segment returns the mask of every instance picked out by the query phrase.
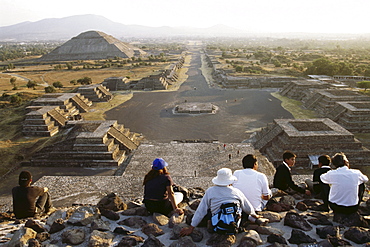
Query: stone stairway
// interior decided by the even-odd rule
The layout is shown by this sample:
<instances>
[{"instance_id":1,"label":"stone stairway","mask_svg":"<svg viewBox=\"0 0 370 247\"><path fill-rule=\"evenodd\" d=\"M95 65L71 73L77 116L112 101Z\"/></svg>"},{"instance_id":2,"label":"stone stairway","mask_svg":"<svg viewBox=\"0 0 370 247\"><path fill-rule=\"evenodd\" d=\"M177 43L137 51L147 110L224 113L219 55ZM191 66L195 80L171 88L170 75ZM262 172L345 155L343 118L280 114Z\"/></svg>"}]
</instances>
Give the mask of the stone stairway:
<instances>
[{"instance_id":1,"label":"stone stairway","mask_svg":"<svg viewBox=\"0 0 370 247\"><path fill-rule=\"evenodd\" d=\"M32 110L32 111L26 114L26 117L23 123L23 128L22 133L27 136L52 136L58 133L59 129L56 123L49 114L50 111L57 111L58 107L52 106L48 106L50 107L40 107L28 109L28 110Z\"/></svg>"},{"instance_id":2,"label":"stone stairway","mask_svg":"<svg viewBox=\"0 0 370 247\"><path fill-rule=\"evenodd\" d=\"M266 146L274 140L283 130L277 125L269 124L271 125L269 125L256 134L256 142L254 143L254 147L258 149L259 149Z\"/></svg>"},{"instance_id":3,"label":"stone stairway","mask_svg":"<svg viewBox=\"0 0 370 247\"><path fill-rule=\"evenodd\" d=\"M131 151L137 148L139 144L135 141L133 141L134 137L135 136L129 135L131 134L130 132L125 134L124 132L119 131L116 127L112 126L108 131L107 133L112 137L118 142L130 151Z\"/></svg>"},{"instance_id":4,"label":"stone stairway","mask_svg":"<svg viewBox=\"0 0 370 247\"><path fill-rule=\"evenodd\" d=\"M322 95L318 94L313 94L312 97L303 102L305 107L308 109L315 109L316 106L318 102L320 102L321 99L322 101Z\"/></svg>"},{"instance_id":5,"label":"stone stairway","mask_svg":"<svg viewBox=\"0 0 370 247\"><path fill-rule=\"evenodd\" d=\"M59 106L58 108L55 108L49 111L48 110L48 115L60 126L65 126L67 120L69 120L64 116L66 115L61 114Z\"/></svg>"},{"instance_id":6,"label":"stone stairway","mask_svg":"<svg viewBox=\"0 0 370 247\"><path fill-rule=\"evenodd\" d=\"M82 95L78 94L74 95L76 96L71 97L71 100L76 107L77 107L80 112L88 112L92 103L91 101L90 101Z\"/></svg>"},{"instance_id":7,"label":"stone stairway","mask_svg":"<svg viewBox=\"0 0 370 247\"><path fill-rule=\"evenodd\" d=\"M290 83L285 84L285 86L281 89L280 94L283 96L287 96L290 91L295 87L295 83L294 82L290 82Z\"/></svg>"},{"instance_id":8,"label":"stone stairway","mask_svg":"<svg viewBox=\"0 0 370 247\"><path fill-rule=\"evenodd\" d=\"M121 165L125 159L127 154L138 147L141 142L137 139L131 140L135 135L128 136L121 131L120 127L116 128L113 126L119 126L115 120L109 121L69 121L66 126L69 130L65 132L63 140L51 146L46 147L33 155L28 165L33 166L88 167L116 167Z\"/></svg>"},{"instance_id":9,"label":"stone stairway","mask_svg":"<svg viewBox=\"0 0 370 247\"><path fill-rule=\"evenodd\" d=\"M87 100L83 98L78 94L70 94L46 94L39 98L33 101L27 109L30 112L26 114L25 120L23 124L23 134L27 136L52 136L59 132L59 128L65 126L68 120L76 120L81 119L80 112L75 105L77 105L74 101L70 100L73 98L77 99L81 98L82 103Z\"/></svg>"},{"instance_id":10,"label":"stone stairway","mask_svg":"<svg viewBox=\"0 0 370 247\"><path fill-rule=\"evenodd\" d=\"M96 85L91 85L80 87L79 87L77 92L84 96L86 98L93 102L105 102L110 101L113 97L113 96L106 87L100 84L94 84Z\"/></svg>"}]
</instances>

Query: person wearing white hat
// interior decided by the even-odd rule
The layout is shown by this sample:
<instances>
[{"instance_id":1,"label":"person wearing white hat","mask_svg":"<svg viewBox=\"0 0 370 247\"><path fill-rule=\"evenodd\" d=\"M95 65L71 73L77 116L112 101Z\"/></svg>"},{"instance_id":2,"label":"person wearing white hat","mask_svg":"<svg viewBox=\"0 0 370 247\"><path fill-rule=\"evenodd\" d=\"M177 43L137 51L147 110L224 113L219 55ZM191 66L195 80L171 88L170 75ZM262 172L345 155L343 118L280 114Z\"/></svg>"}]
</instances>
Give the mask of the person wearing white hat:
<instances>
[{"instance_id":1,"label":"person wearing white hat","mask_svg":"<svg viewBox=\"0 0 370 247\"><path fill-rule=\"evenodd\" d=\"M203 218L207 216L209 210L212 216L216 214L220 208L221 205L225 203L237 203L241 207L243 211L256 219L259 218L254 211L253 207L244 195L239 189L233 187L232 184L238 179L232 175L232 171L228 168L223 168L217 171L217 176L212 179L212 182L216 185L207 189L204 196L201 201L192 219L191 225L187 228L183 228L180 233L181 237L192 233L194 228L201 222Z\"/></svg>"}]
</instances>

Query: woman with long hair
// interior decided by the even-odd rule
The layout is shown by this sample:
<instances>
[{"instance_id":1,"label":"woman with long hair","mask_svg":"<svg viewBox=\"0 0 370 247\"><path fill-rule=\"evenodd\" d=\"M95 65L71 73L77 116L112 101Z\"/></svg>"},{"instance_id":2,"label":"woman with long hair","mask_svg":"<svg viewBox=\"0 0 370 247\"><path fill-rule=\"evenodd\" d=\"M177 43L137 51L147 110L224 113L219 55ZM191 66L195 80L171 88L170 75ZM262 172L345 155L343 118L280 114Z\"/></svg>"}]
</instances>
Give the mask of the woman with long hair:
<instances>
[{"instance_id":1,"label":"woman with long hair","mask_svg":"<svg viewBox=\"0 0 370 247\"><path fill-rule=\"evenodd\" d=\"M144 199L143 201L147 209L151 213L157 212L165 215L169 215L174 209L177 214L183 214L183 210L177 207L177 204L182 201L182 193L178 193L173 191L173 182L166 167L168 166L167 162L160 158L156 158L153 162L151 170L145 175L143 184L144 186Z\"/></svg>"}]
</instances>

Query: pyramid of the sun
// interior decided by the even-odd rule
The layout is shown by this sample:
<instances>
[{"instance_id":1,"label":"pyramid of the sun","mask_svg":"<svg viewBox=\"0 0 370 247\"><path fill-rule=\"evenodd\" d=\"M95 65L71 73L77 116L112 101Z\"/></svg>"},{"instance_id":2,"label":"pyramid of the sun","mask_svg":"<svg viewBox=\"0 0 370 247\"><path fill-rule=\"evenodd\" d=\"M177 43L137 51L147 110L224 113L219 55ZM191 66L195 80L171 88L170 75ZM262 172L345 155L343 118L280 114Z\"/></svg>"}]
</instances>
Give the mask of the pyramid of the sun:
<instances>
[{"instance_id":1,"label":"pyramid of the sun","mask_svg":"<svg viewBox=\"0 0 370 247\"><path fill-rule=\"evenodd\" d=\"M111 36L99 31L88 31L77 35L79 36L74 37L62 45L58 47L49 53L40 58L41 60L56 61L81 60L96 60L113 58L117 57L124 58L128 58L141 56L145 54L144 51L127 43L121 41Z\"/></svg>"}]
</instances>

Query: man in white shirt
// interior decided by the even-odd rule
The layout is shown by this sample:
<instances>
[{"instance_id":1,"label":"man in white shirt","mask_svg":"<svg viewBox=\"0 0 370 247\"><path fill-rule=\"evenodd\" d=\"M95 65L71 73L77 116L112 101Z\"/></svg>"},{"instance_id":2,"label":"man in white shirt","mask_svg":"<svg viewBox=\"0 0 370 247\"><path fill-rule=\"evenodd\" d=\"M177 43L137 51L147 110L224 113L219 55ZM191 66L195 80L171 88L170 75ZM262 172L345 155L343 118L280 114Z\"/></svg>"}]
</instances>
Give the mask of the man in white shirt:
<instances>
[{"instance_id":1,"label":"man in white shirt","mask_svg":"<svg viewBox=\"0 0 370 247\"><path fill-rule=\"evenodd\" d=\"M242 170L235 170L234 175L238 180L234 182L233 186L238 189L242 191L245 196L252 205L255 211L262 211L266 205L271 196L271 190L269 189L268 182L266 175L262 173L257 171L258 167L257 157L251 154L247 154L243 159L242 162L244 169Z\"/></svg>"},{"instance_id":2,"label":"man in white shirt","mask_svg":"<svg viewBox=\"0 0 370 247\"><path fill-rule=\"evenodd\" d=\"M332 164L337 168L326 173L321 175L320 178L322 182L331 185L329 196L329 206L335 213L350 214L357 212L359 203L362 199L364 184L368 181L368 177L356 169L350 169L348 160L344 153L336 153L332 158Z\"/></svg>"},{"instance_id":3,"label":"man in white shirt","mask_svg":"<svg viewBox=\"0 0 370 247\"><path fill-rule=\"evenodd\" d=\"M258 222L261 217L255 214L253 207L241 191L233 187L232 184L236 181L236 177L232 175L231 169L227 168L223 168L217 171L217 176L212 179L212 182L216 185L207 189L199 205L194 214L190 227L184 228L181 230L180 235L183 236L190 235L193 231L196 226L205 218L209 220L214 215L219 211L220 207L223 203L236 203L240 206L244 213L248 214L253 221Z\"/></svg>"}]
</instances>

